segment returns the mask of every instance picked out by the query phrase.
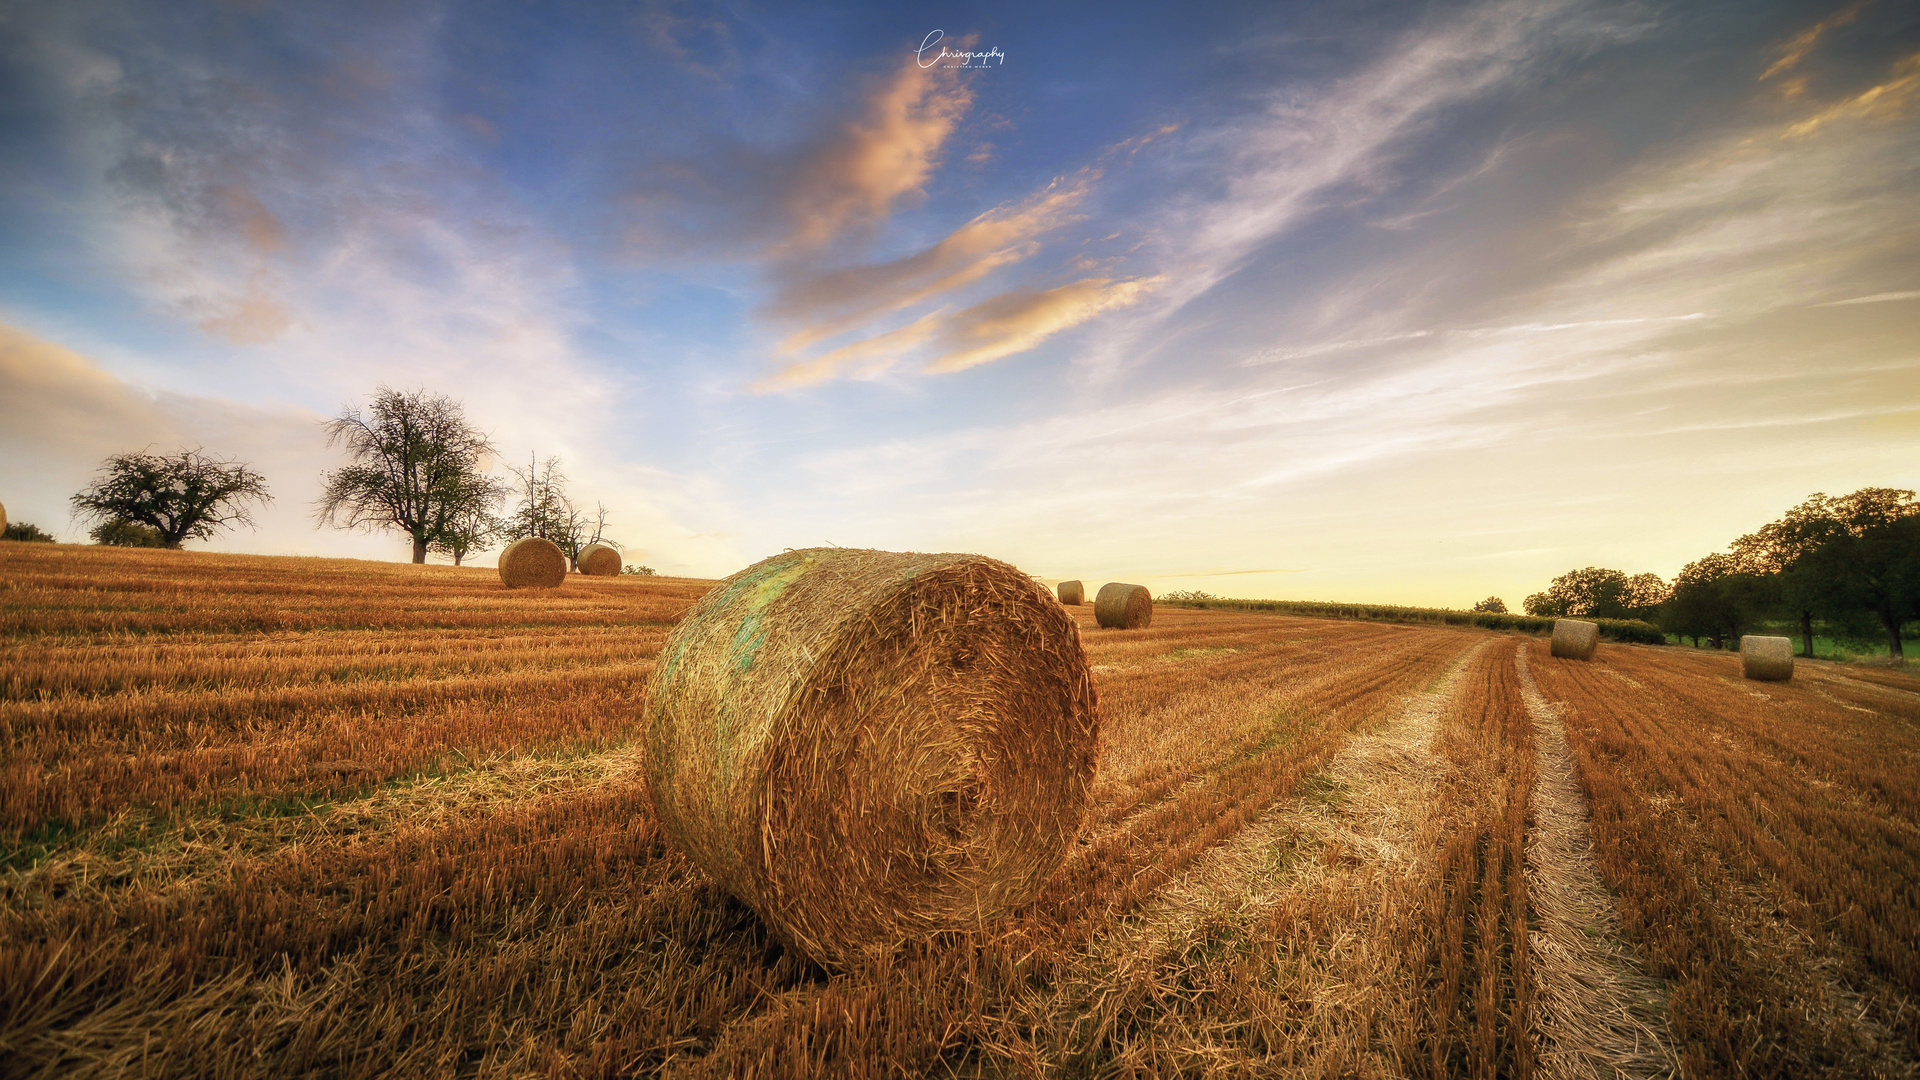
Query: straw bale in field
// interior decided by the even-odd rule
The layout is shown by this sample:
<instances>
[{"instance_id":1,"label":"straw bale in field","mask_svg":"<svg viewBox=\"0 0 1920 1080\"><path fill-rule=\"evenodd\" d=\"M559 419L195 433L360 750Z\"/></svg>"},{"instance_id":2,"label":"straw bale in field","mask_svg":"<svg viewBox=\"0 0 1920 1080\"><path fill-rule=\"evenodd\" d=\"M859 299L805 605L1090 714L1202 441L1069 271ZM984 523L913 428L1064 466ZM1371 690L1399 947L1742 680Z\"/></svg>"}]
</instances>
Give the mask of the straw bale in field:
<instances>
[{"instance_id":1,"label":"straw bale in field","mask_svg":"<svg viewBox=\"0 0 1920 1080\"><path fill-rule=\"evenodd\" d=\"M567 573L568 561L564 552L554 542L538 537L526 537L515 541L507 546L499 557L498 568L501 579L510 588L533 587L551 588L561 585Z\"/></svg>"},{"instance_id":2,"label":"straw bale in field","mask_svg":"<svg viewBox=\"0 0 1920 1080\"><path fill-rule=\"evenodd\" d=\"M1782 636L1743 635L1740 645L1744 678L1765 681L1782 681L1792 679L1794 660L1791 638Z\"/></svg>"},{"instance_id":3,"label":"straw bale in field","mask_svg":"<svg viewBox=\"0 0 1920 1080\"><path fill-rule=\"evenodd\" d=\"M1084 603L1084 589L1083 584L1080 580L1061 581L1057 587L1059 601L1064 604L1077 605Z\"/></svg>"},{"instance_id":4,"label":"straw bale in field","mask_svg":"<svg viewBox=\"0 0 1920 1080\"><path fill-rule=\"evenodd\" d=\"M1151 594L1145 587L1139 585L1111 582L1100 587L1095 600L1095 614L1098 625L1103 628L1144 629L1150 626L1153 610Z\"/></svg>"},{"instance_id":5,"label":"straw bale in field","mask_svg":"<svg viewBox=\"0 0 1920 1080\"><path fill-rule=\"evenodd\" d=\"M582 548L575 561L581 572L591 576L619 576L623 565L623 555L615 548L605 543L592 543Z\"/></svg>"},{"instance_id":6,"label":"straw bale in field","mask_svg":"<svg viewBox=\"0 0 1920 1080\"><path fill-rule=\"evenodd\" d=\"M1597 645L1599 626L1593 622L1570 619L1557 619L1553 628L1550 650L1551 656L1582 660L1590 660Z\"/></svg>"},{"instance_id":7,"label":"straw bale in field","mask_svg":"<svg viewBox=\"0 0 1920 1080\"><path fill-rule=\"evenodd\" d=\"M1059 865L1081 827L1097 755L1096 697L1074 619L1039 584L1005 563L976 555L895 553L825 547L782 553L729 577L689 610L662 648L645 707L649 795L668 836L695 862L756 911L782 940L825 963L850 965L936 931L978 928L1027 900Z\"/></svg>"},{"instance_id":8,"label":"straw bale in field","mask_svg":"<svg viewBox=\"0 0 1920 1080\"><path fill-rule=\"evenodd\" d=\"M0 503L0 533L3 533L8 523L5 511L4 505Z\"/></svg>"}]
</instances>

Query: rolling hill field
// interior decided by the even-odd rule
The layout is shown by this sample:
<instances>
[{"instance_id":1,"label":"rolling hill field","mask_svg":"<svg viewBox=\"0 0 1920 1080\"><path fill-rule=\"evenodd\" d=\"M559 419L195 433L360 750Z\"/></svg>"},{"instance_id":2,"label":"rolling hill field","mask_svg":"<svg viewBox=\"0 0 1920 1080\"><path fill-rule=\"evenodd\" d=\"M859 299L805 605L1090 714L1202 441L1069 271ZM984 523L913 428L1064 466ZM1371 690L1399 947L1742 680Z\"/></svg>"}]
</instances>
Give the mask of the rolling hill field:
<instances>
[{"instance_id":1,"label":"rolling hill field","mask_svg":"<svg viewBox=\"0 0 1920 1080\"><path fill-rule=\"evenodd\" d=\"M0 542L0 1076L1640 1076L1913 1076L1920 1052L1920 679L1882 668L1800 661L1791 683L1745 682L1736 655L1603 642L1591 663L1550 658L1543 638L1473 629L1162 608L1147 631L1097 630L1090 605L1075 607L1100 696L1104 735L1091 815L1067 863L1036 900L991 933L926 940L860 971L827 971L790 952L665 843L648 807L636 735L647 676L670 627L711 581L572 576L560 590L506 590L491 569Z\"/></svg>"}]
</instances>

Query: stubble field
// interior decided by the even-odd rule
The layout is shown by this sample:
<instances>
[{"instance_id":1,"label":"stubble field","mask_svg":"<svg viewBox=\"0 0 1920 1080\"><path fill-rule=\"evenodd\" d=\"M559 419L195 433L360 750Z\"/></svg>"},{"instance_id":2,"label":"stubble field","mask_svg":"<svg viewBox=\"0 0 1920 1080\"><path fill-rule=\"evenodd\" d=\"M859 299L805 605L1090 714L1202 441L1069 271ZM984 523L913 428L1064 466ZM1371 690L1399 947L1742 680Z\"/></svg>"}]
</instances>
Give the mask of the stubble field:
<instances>
[{"instance_id":1,"label":"stubble field","mask_svg":"<svg viewBox=\"0 0 1920 1080\"><path fill-rule=\"evenodd\" d=\"M0 1076L1252 1076L1913 1075L1920 1056L1920 678L1803 660L1791 684L1746 683L1731 656L1604 644L1591 664L1549 658L1543 640L1483 631L1162 608L1149 631L1103 631L1078 607L1105 728L1092 812L1067 864L1036 901L992 933L924 941L867 970L825 971L792 954L662 842L642 786L635 727L651 662L675 619L711 583L664 578L572 579L560 591L506 591L491 570L2 543L0 560Z\"/></svg>"}]
</instances>

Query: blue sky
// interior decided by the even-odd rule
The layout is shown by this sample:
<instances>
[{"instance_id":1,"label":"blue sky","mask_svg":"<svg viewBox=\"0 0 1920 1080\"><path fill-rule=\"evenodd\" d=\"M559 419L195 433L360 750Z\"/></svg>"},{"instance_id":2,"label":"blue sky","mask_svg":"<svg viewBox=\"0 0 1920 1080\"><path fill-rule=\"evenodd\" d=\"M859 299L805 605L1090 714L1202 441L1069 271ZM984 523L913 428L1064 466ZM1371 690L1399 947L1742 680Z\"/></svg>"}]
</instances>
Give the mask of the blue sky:
<instances>
[{"instance_id":1,"label":"blue sky","mask_svg":"<svg viewBox=\"0 0 1920 1080\"><path fill-rule=\"evenodd\" d=\"M1267 596L1465 605L1492 593L1516 602L1563 570L1592 564L1668 575L1813 493L1920 484L1920 18L1910 5L1584 2L943 5L69 3L12 4L0 18L0 498L11 516L77 539L65 502L109 452L194 445L254 462L277 497L258 530L223 534L213 549L405 559L405 538L315 529L310 509L331 453L318 425L382 384L452 395L512 460L558 454L579 498L606 503L631 556L667 572L720 576L783 548L818 544L985 552L1042 576Z\"/></svg>"}]
</instances>

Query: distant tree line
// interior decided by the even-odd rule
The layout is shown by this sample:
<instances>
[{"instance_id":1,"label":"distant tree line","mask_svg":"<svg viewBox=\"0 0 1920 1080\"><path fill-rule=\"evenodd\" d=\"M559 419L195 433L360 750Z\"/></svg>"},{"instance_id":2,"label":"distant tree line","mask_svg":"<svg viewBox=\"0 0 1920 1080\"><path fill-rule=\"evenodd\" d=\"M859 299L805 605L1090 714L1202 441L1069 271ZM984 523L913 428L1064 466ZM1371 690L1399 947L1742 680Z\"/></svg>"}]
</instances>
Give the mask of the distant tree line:
<instances>
[{"instance_id":1,"label":"distant tree line","mask_svg":"<svg viewBox=\"0 0 1920 1080\"><path fill-rule=\"evenodd\" d=\"M575 569L580 551L592 543L619 544L605 534L611 513L603 503L589 509L572 498L558 458L530 456L526 467L507 466L508 479L488 472L498 451L488 436L468 423L459 402L424 390L403 392L379 386L365 412L351 405L323 425L329 445L345 448L351 461L322 475L323 493L314 506L317 523L346 529L399 530L412 540L412 562L424 563L429 552L447 555L459 566L468 556L523 537L544 537L560 546ZM107 546L178 548L188 539L205 539L232 525L254 525L251 510L272 501L264 478L244 463L216 458L198 448L165 455L146 450L113 455L104 462L92 483L71 498L76 519L91 523L90 538ZM4 539L52 542L55 538L29 523L8 523ZM511 497L518 501L511 511L501 511Z\"/></svg>"},{"instance_id":2,"label":"distant tree line","mask_svg":"<svg viewBox=\"0 0 1920 1080\"><path fill-rule=\"evenodd\" d=\"M1778 519L1734 540L1727 551L1711 553L1686 565L1669 585L1652 573L1629 576L1617 570L1589 567L1556 577L1547 590L1526 598L1528 615L1644 619L1677 636L1721 648L1734 645L1742 634L1785 624L1800 638L1802 656L1812 657L1817 628L1837 638L1884 641L1891 658L1903 658L1904 626L1920 618L1920 504L1911 490L1866 488L1838 498L1816 493Z\"/></svg>"}]
</instances>

